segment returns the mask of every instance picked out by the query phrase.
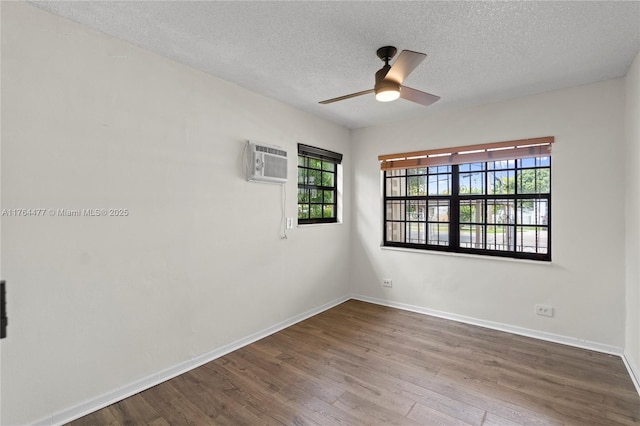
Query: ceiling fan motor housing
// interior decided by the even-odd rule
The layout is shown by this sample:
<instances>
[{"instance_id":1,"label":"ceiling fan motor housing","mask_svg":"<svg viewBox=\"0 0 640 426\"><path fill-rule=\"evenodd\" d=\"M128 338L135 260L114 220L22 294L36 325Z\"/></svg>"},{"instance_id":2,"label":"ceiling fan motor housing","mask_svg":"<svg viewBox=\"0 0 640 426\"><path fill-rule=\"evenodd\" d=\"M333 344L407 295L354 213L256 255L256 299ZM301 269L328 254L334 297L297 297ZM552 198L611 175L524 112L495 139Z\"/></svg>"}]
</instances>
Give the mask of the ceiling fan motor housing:
<instances>
[{"instance_id":1,"label":"ceiling fan motor housing","mask_svg":"<svg viewBox=\"0 0 640 426\"><path fill-rule=\"evenodd\" d=\"M388 63L385 66L376 72L374 90L376 95L382 92L392 91L393 92L399 93L401 89L401 84L393 80L385 78L391 67Z\"/></svg>"}]
</instances>

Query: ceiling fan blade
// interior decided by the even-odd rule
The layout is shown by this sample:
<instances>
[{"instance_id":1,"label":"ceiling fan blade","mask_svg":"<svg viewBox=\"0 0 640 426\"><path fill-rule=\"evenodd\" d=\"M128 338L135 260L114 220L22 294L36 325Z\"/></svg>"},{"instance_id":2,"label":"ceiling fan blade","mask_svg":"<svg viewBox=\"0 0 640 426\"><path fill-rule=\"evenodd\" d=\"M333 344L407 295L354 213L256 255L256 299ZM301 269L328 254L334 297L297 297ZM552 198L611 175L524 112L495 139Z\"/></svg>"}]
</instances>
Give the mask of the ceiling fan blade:
<instances>
[{"instance_id":1,"label":"ceiling fan blade","mask_svg":"<svg viewBox=\"0 0 640 426\"><path fill-rule=\"evenodd\" d=\"M386 73L385 79L390 79L401 84L410 73L426 58L427 54L407 50L403 50L400 54L387 74Z\"/></svg>"},{"instance_id":2,"label":"ceiling fan blade","mask_svg":"<svg viewBox=\"0 0 640 426\"><path fill-rule=\"evenodd\" d=\"M327 104L339 101L344 100L374 92L374 89L371 89L367 90L338 97L318 102L321 104Z\"/></svg>"},{"instance_id":3,"label":"ceiling fan blade","mask_svg":"<svg viewBox=\"0 0 640 426\"><path fill-rule=\"evenodd\" d=\"M402 86L400 93L400 97L407 100L426 106L428 106L432 104L440 99L440 97L435 95L420 91L406 86Z\"/></svg>"}]
</instances>

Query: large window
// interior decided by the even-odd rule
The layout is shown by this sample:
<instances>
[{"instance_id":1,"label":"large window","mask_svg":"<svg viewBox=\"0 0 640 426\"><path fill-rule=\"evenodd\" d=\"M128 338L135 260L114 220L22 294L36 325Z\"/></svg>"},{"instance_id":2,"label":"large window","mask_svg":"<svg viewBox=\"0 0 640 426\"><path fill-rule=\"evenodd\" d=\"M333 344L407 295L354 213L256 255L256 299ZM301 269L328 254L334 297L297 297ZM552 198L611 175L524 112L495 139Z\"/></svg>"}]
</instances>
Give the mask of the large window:
<instances>
[{"instance_id":1,"label":"large window","mask_svg":"<svg viewBox=\"0 0 640 426\"><path fill-rule=\"evenodd\" d=\"M338 216L338 171L342 158L341 154L302 144L298 144L298 224L329 223L337 222Z\"/></svg>"},{"instance_id":2,"label":"large window","mask_svg":"<svg viewBox=\"0 0 640 426\"><path fill-rule=\"evenodd\" d=\"M550 145L554 138L540 138L533 140L504 142L489 145L453 148L452 152L430 151L380 156L384 173L384 245L403 247L551 261L551 168Z\"/></svg>"}]
</instances>

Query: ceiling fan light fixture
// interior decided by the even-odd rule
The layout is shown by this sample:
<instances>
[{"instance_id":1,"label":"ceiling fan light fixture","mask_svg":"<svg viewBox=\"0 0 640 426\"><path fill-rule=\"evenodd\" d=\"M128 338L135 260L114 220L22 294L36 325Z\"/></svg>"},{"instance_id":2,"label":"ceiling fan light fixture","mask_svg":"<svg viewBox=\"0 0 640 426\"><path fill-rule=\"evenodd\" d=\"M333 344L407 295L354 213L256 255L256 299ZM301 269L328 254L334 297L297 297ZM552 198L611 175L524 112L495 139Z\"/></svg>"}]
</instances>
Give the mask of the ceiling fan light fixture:
<instances>
[{"instance_id":1,"label":"ceiling fan light fixture","mask_svg":"<svg viewBox=\"0 0 640 426\"><path fill-rule=\"evenodd\" d=\"M374 88L376 99L381 102L387 102L395 100L400 97L401 84L395 81L383 78L383 79L378 80ZM384 69L380 71L384 71Z\"/></svg>"},{"instance_id":2,"label":"ceiling fan light fixture","mask_svg":"<svg viewBox=\"0 0 640 426\"><path fill-rule=\"evenodd\" d=\"M376 91L376 100L383 102L389 102L398 99L400 95L400 88L386 87Z\"/></svg>"}]
</instances>

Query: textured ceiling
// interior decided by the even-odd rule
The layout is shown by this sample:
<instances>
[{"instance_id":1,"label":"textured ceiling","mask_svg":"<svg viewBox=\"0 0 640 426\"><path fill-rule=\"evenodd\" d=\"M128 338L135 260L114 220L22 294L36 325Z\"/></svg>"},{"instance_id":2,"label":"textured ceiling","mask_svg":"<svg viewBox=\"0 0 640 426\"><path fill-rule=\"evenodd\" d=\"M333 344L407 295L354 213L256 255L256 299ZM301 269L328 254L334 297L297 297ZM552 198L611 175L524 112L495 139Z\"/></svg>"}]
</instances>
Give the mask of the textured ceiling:
<instances>
[{"instance_id":1,"label":"textured ceiling","mask_svg":"<svg viewBox=\"0 0 640 426\"><path fill-rule=\"evenodd\" d=\"M587 2L450 2L436 1L422 2L314 1L310 2L178 1L166 2L144 1L115 2L111 1L63 2L31 2L37 6L267 96L352 128L427 114L436 111L493 102L514 97L624 76L640 47L640 2L599 1ZM406 85L443 97L435 104L427 108L402 99L389 103L379 103L372 94L328 105L318 105L321 100L372 88L374 73L383 65L374 52L384 45L427 53L428 57L405 81Z\"/></svg>"}]
</instances>

